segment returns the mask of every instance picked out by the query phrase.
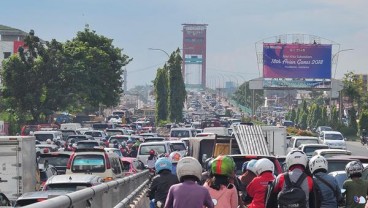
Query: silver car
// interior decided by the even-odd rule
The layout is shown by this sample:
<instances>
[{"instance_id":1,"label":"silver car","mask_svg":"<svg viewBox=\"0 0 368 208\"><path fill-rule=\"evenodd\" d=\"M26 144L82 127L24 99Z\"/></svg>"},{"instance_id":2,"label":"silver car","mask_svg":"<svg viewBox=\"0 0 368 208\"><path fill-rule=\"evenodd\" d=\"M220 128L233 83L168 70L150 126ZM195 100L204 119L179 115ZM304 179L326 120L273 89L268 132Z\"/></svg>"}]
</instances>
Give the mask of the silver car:
<instances>
[{"instance_id":1,"label":"silver car","mask_svg":"<svg viewBox=\"0 0 368 208\"><path fill-rule=\"evenodd\" d=\"M96 185L101 184L103 179L99 176L87 174L72 174L68 175L59 175L51 177L48 179L43 188L43 191L50 191L48 190L57 191L67 191L72 192L89 187L91 187Z\"/></svg>"}]
</instances>

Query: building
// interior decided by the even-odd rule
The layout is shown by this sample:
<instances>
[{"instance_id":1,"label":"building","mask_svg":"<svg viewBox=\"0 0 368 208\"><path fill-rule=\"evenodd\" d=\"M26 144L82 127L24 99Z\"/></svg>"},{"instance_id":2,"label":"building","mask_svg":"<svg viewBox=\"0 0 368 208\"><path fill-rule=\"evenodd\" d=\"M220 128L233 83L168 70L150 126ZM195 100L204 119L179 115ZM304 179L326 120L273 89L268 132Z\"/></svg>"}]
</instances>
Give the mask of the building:
<instances>
[{"instance_id":1,"label":"building","mask_svg":"<svg viewBox=\"0 0 368 208\"><path fill-rule=\"evenodd\" d=\"M24 41L23 41L27 34L27 33L18 29L17 29L2 25L0 25L0 70L2 70L2 64L3 60L9 57L13 54L18 52L19 47L24 45ZM1 84L1 77L0 79L0 86Z\"/></svg>"}]
</instances>

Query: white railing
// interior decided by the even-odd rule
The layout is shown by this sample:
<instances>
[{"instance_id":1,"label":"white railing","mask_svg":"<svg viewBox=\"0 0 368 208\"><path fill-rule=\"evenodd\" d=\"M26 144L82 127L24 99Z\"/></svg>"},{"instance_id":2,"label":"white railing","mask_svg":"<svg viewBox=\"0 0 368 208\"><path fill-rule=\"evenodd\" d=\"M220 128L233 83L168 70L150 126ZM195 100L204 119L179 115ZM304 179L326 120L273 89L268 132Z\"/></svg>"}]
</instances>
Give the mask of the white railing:
<instances>
[{"instance_id":1,"label":"white railing","mask_svg":"<svg viewBox=\"0 0 368 208\"><path fill-rule=\"evenodd\" d=\"M139 173L120 179L101 184L90 188L86 188L69 194L60 196L30 205L24 207L28 208L67 208L71 207L76 208L114 208L112 207L119 208L128 207L137 197L145 188L149 183L149 172L150 171L146 170Z\"/></svg>"}]
</instances>

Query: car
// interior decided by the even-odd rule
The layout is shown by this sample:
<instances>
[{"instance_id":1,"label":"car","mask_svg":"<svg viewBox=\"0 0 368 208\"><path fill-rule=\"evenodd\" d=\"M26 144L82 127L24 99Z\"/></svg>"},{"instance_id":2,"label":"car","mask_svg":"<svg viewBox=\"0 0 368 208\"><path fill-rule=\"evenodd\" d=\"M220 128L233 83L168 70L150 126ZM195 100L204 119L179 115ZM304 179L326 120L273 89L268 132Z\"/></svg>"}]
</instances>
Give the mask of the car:
<instances>
[{"instance_id":1,"label":"car","mask_svg":"<svg viewBox=\"0 0 368 208\"><path fill-rule=\"evenodd\" d=\"M299 146L298 149L302 151L306 154L308 158L311 158L313 155L315 151L315 150L322 149L328 149L329 147L328 145L322 144L303 144Z\"/></svg>"},{"instance_id":2,"label":"car","mask_svg":"<svg viewBox=\"0 0 368 208\"><path fill-rule=\"evenodd\" d=\"M114 153L118 155L119 157L123 157L123 155L120 149L114 148L104 148L105 151L109 153Z\"/></svg>"},{"instance_id":3,"label":"car","mask_svg":"<svg viewBox=\"0 0 368 208\"><path fill-rule=\"evenodd\" d=\"M76 143L80 141L87 140L94 140L94 138L92 136L88 135L72 135L68 136L68 138L66 144Z\"/></svg>"},{"instance_id":4,"label":"car","mask_svg":"<svg viewBox=\"0 0 368 208\"><path fill-rule=\"evenodd\" d=\"M170 151L172 152L176 151L180 153L182 155L186 155L187 151L187 147L185 142L183 141L177 140L168 141L170 142Z\"/></svg>"},{"instance_id":5,"label":"car","mask_svg":"<svg viewBox=\"0 0 368 208\"><path fill-rule=\"evenodd\" d=\"M143 170L144 168L144 163L142 162L136 158L130 157L121 157L121 159L123 166L123 171L125 176L133 175L134 174Z\"/></svg>"},{"instance_id":6,"label":"car","mask_svg":"<svg viewBox=\"0 0 368 208\"><path fill-rule=\"evenodd\" d=\"M156 133L142 133L138 135L141 136L145 138L152 137L158 137L158 134Z\"/></svg>"},{"instance_id":7,"label":"car","mask_svg":"<svg viewBox=\"0 0 368 208\"><path fill-rule=\"evenodd\" d=\"M300 145L305 144L318 144L320 143L318 138L317 137L305 136L292 136L287 144L287 153L292 152L290 151L296 150L298 149Z\"/></svg>"},{"instance_id":8,"label":"car","mask_svg":"<svg viewBox=\"0 0 368 208\"><path fill-rule=\"evenodd\" d=\"M69 175L59 175L50 177L46 182L42 190L43 191L55 190L56 191L65 191L72 192L80 190L85 188L94 186L103 183L103 179L100 176L88 174L71 174Z\"/></svg>"},{"instance_id":9,"label":"car","mask_svg":"<svg viewBox=\"0 0 368 208\"><path fill-rule=\"evenodd\" d=\"M78 130L68 129L62 129L61 132L62 132L62 136L63 140L65 140L69 137L68 136L72 135L76 135L80 134L76 131Z\"/></svg>"},{"instance_id":10,"label":"car","mask_svg":"<svg viewBox=\"0 0 368 208\"><path fill-rule=\"evenodd\" d=\"M173 138L182 138L191 137L195 137L196 133L196 130L193 128L172 128L170 132L170 137Z\"/></svg>"},{"instance_id":11,"label":"car","mask_svg":"<svg viewBox=\"0 0 368 208\"><path fill-rule=\"evenodd\" d=\"M119 178L123 177L122 168L120 158L117 154L113 153L109 153L102 149L97 149L76 149L74 153L70 157L67 165L66 174L72 174L79 173L92 174L97 175L103 178L104 182L110 181Z\"/></svg>"},{"instance_id":12,"label":"car","mask_svg":"<svg viewBox=\"0 0 368 208\"><path fill-rule=\"evenodd\" d=\"M58 146L54 144L36 144L36 148L38 148L39 149L41 153L56 152L59 150L59 146Z\"/></svg>"},{"instance_id":13,"label":"car","mask_svg":"<svg viewBox=\"0 0 368 208\"><path fill-rule=\"evenodd\" d=\"M328 126L318 126L316 129L316 133L319 134L323 131L332 131L333 130L332 127Z\"/></svg>"},{"instance_id":14,"label":"car","mask_svg":"<svg viewBox=\"0 0 368 208\"><path fill-rule=\"evenodd\" d=\"M80 149L85 148L89 149L91 148L95 148L102 147L102 146L101 142L100 142L96 140L82 140L84 141L80 141L76 143L76 148Z\"/></svg>"},{"instance_id":15,"label":"car","mask_svg":"<svg viewBox=\"0 0 368 208\"><path fill-rule=\"evenodd\" d=\"M343 188L343 184L347 179L347 175L345 170L341 170L339 171L333 171L329 173L328 174L335 178L336 182L337 180L338 185L341 190L342 193L344 189Z\"/></svg>"},{"instance_id":16,"label":"car","mask_svg":"<svg viewBox=\"0 0 368 208\"><path fill-rule=\"evenodd\" d=\"M39 155L39 163L43 164L46 162L50 165L54 166L57 170L57 174L65 174L66 169L68 160L69 160L71 154L73 154L70 152L65 151L61 152L56 152L44 153Z\"/></svg>"},{"instance_id":17,"label":"car","mask_svg":"<svg viewBox=\"0 0 368 208\"><path fill-rule=\"evenodd\" d=\"M41 143L41 144L46 143L47 140L49 139L54 142L63 140L62 139L62 135L61 131L36 131L32 134L37 138L35 139Z\"/></svg>"},{"instance_id":18,"label":"car","mask_svg":"<svg viewBox=\"0 0 368 208\"><path fill-rule=\"evenodd\" d=\"M320 150L315 150L315 153L314 151L313 156L318 155L319 155L323 156L327 158L328 157L342 155L350 155L352 154L351 151L339 149L318 149Z\"/></svg>"},{"instance_id":19,"label":"car","mask_svg":"<svg viewBox=\"0 0 368 208\"><path fill-rule=\"evenodd\" d=\"M107 136L110 137L116 135L127 135L128 133L129 132L125 129L121 128L116 128L114 129L107 129L106 132Z\"/></svg>"},{"instance_id":20,"label":"car","mask_svg":"<svg viewBox=\"0 0 368 208\"><path fill-rule=\"evenodd\" d=\"M345 149L346 151L346 144L345 140L346 140L340 132L336 131L322 131L319 136L320 142L327 145L332 149Z\"/></svg>"},{"instance_id":21,"label":"car","mask_svg":"<svg viewBox=\"0 0 368 208\"><path fill-rule=\"evenodd\" d=\"M42 189L46 181L51 177L58 174L57 169L51 165L49 165L46 161L44 164L40 163L38 164L39 168L40 180L41 184L40 189Z\"/></svg>"},{"instance_id":22,"label":"car","mask_svg":"<svg viewBox=\"0 0 368 208\"><path fill-rule=\"evenodd\" d=\"M153 142L160 141L164 141L167 140L163 137L146 137L144 140L144 142Z\"/></svg>"},{"instance_id":23,"label":"car","mask_svg":"<svg viewBox=\"0 0 368 208\"><path fill-rule=\"evenodd\" d=\"M155 142L141 143L138 149L137 158L137 159L141 161L146 165L147 160L149 156L149 152L150 150L154 150L158 156L163 154L168 156L171 152L171 148L170 143L169 141L163 141L161 142Z\"/></svg>"},{"instance_id":24,"label":"car","mask_svg":"<svg viewBox=\"0 0 368 208\"><path fill-rule=\"evenodd\" d=\"M231 157L232 157L234 161L236 166L235 171L235 173L237 176L242 175L242 167L243 163L249 161L253 159L257 159L256 160L263 158L266 158L270 160L274 163L275 169L274 168L274 173L276 176L281 173L283 172L282 166L280 164L278 160L275 156L261 155L244 155L239 154L235 155L227 155Z\"/></svg>"},{"instance_id":25,"label":"car","mask_svg":"<svg viewBox=\"0 0 368 208\"><path fill-rule=\"evenodd\" d=\"M84 135L88 135L92 136L95 140L99 140L101 141L102 139L106 139L107 136L105 132L101 130L89 130L91 131L86 131L85 130Z\"/></svg>"},{"instance_id":26,"label":"car","mask_svg":"<svg viewBox=\"0 0 368 208\"><path fill-rule=\"evenodd\" d=\"M368 163L368 157L362 156L356 156L340 155L342 156L337 156L327 157L326 159L328 163L328 174L329 172L338 171L344 171L347 164L352 161L356 161L358 160L364 164L362 165L366 166Z\"/></svg>"},{"instance_id":27,"label":"car","mask_svg":"<svg viewBox=\"0 0 368 208\"><path fill-rule=\"evenodd\" d=\"M108 140L109 147L113 147L116 140L119 146L123 143L127 143L128 140L131 139L135 142L134 138L133 140L132 137L129 135L113 135L115 136L111 136Z\"/></svg>"},{"instance_id":28,"label":"car","mask_svg":"<svg viewBox=\"0 0 368 208\"><path fill-rule=\"evenodd\" d=\"M21 195L16 201L14 207L21 207L44 201L48 199L63 195L70 193L71 192L65 191L38 191L34 192L28 192Z\"/></svg>"}]
</instances>

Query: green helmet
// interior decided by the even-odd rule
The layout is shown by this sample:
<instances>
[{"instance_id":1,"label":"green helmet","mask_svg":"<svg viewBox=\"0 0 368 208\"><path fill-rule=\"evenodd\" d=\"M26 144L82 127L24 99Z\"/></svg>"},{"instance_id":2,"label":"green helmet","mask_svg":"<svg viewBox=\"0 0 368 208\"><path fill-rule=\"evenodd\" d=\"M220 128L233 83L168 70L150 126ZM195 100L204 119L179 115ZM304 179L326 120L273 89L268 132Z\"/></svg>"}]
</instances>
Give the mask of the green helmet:
<instances>
[{"instance_id":1,"label":"green helmet","mask_svg":"<svg viewBox=\"0 0 368 208\"><path fill-rule=\"evenodd\" d=\"M221 175L230 176L233 174L235 167L235 163L232 157L226 156L222 156L220 155L212 161L211 168L211 172L216 175Z\"/></svg>"}]
</instances>

